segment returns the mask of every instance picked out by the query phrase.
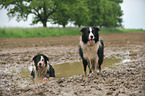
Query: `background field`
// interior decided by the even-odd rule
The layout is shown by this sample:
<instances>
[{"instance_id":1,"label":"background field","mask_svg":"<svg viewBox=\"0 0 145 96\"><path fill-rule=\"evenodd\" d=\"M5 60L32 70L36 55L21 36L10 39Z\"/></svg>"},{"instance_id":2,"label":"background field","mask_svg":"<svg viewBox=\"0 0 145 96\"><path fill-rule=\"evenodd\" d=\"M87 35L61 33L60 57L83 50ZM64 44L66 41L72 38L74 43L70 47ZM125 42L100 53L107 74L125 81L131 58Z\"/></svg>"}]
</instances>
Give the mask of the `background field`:
<instances>
[{"instance_id":1,"label":"background field","mask_svg":"<svg viewBox=\"0 0 145 96\"><path fill-rule=\"evenodd\" d=\"M0 28L0 38L24 38L39 37L51 37L66 36L70 36L79 35L82 33L80 32L79 32L81 28L70 27L68 28ZM109 33L123 33L138 32L145 32L145 30L141 29L115 29L111 28L113 29L101 29L100 34Z\"/></svg>"},{"instance_id":2,"label":"background field","mask_svg":"<svg viewBox=\"0 0 145 96\"><path fill-rule=\"evenodd\" d=\"M145 32L137 32L133 33L126 33L104 34L100 34L104 41L105 48L105 59L104 66L106 61L108 63L112 66L108 67L102 70L103 75L97 75L97 77L89 77L84 79L82 75L78 73L79 75L68 78L57 79L60 75L56 73L56 80L49 81L45 83L39 83L37 88L37 84L35 85L31 84L32 78L29 77L30 73L28 67L33 65L32 59L35 55L39 53L46 54L50 60L50 64L55 65L59 64L69 62L80 62L79 56L78 51L78 47L80 36L65 36L55 37L43 38L45 37L39 38L0 38L0 58L2 58L0 61L0 72L1 80L0 78L1 85L1 89L0 93L3 94L0 96L14 96L18 95L25 96L36 96L40 95L47 96L47 95L51 96L55 96L59 95L63 96L67 94L74 96L78 94L84 96L110 96L106 94L110 94L112 96L144 96L145 89L143 85L144 85L145 71L145 53L144 49L145 43ZM106 59L107 58L113 58L110 60L114 61L115 59L124 60L120 62L118 66L116 62L113 66L112 63ZM60 74L66 73L66 68L68 71L70 67L61 68ZM117 66L117 69L113 69L114 66ZM80 63L82 67L81 67L83 72L83 65ZM71 63L71 68L73 65ZM10 69L10 71L7 70ZM62 83L57 83L60 82Z\"/></svg>"}]
</instances>

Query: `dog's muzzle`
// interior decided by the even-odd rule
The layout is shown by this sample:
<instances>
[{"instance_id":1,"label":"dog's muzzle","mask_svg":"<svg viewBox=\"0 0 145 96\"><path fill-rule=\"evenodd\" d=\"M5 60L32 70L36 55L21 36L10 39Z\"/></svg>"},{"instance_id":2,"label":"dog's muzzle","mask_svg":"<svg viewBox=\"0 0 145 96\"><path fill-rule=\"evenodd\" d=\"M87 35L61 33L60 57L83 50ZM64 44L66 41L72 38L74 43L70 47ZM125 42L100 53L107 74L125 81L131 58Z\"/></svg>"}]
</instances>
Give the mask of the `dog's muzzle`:
<instances>
[{"instance_id":1,"label":"dog's muzzle","mask_svg":"<svg viewBox=\"0 0 145 96\"><path fill-rule=\"evenodd\" d=\"M42 63L39 63L39 66L42 66Z\"/></svg>"},{"instance_id":2,"label":"dog's muzzle","mask_svg":"<svg viewBox=\"0 0 145 96\"><path fill-rule=\"evenodd\" d=\"M95 39L94 41L95 37L92 35L90 36L89 37L89 44L91 45L95 44Z\"/></svg>"},{"instance_id":3,"label":"dog's muzzle","mask_svg":"<svg viewBox=\"0 0 145 96\"><path fill-rule=\"evenodd\" d=\"M95 43L95 41L93 40L91 40L89 41L90 45L96 44Z\"/></svg>"}]
</instances>

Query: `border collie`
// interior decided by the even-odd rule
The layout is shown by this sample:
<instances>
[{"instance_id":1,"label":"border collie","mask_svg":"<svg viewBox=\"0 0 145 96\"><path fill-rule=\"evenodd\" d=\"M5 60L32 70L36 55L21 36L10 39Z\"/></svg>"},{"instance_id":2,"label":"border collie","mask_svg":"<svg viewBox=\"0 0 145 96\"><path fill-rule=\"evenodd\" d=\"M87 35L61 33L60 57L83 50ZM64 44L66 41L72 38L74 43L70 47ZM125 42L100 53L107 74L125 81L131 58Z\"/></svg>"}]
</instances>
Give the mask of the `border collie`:
<instances>
[{"instance_id":1,"label":"border collie","mask_svg":"<svg viewBox=\"0 0 145 96\"><path fill-rule=\"evenodd\" d=\"M34 67L31 73L31 76L37 80L43 80L44 77L51 78L49 77L53 77L54 79L55 75L55 71L53 67L49 64L48 63L49 60L48 57L43 54L37 54L37 55L33 57Z\"/></svg>"},{"instance_id":2,"label":"border collie","mask_svg":"<svg viewBox=\"0 0 145 96\"><path fill-rule=\"evenodd\" d=\"M84 69L84 76L86 76L86 69L88 65L89 71L89 73L94 73L97 69L98 67L100 74L101 72L101 64L103 63L104 55L104 48L103 39L101 38L99 38L99 33L100 29L96 27L87 27L83 28L79 31L82 32L82 35L80 39L79 50L79 54L82 60Z\"/></svg>"}]
</instances>

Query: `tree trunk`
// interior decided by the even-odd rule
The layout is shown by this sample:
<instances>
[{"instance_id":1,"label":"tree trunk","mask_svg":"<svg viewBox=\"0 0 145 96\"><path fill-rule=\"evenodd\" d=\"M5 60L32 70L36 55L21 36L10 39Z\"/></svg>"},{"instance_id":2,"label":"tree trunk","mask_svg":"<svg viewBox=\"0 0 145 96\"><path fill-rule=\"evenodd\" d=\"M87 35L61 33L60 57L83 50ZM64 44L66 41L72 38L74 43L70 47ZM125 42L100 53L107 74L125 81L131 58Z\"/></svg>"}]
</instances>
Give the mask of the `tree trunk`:
<instances>
[{"instance_id":1,"label":"tree trunk","mask_svg":"<svg viewBox=\"0 0 145 96\"><path fill-rule=\"evenodd\" d=\"M47 27L47 22L45 20L43 23L43 27Z\"/></svg>"},{"instance_id":2,"label":"tree trunk","mask_svg":"<svg viewBox=\"0 0 145 96\"><path fill-rule=\"evenodd\" d=\"M78 24L79 29L81 26L81 24Z\"/></svg>"},{"instance_id":3,"label":"tree trunk","mask_svg":"<svg viewBox=\"0 0 145 96\"><path fill-rule=\"evenodd\" d=\"M63 24L63 28L67 27L65 26L67 25Z\"/></svg>"}]
</instances>

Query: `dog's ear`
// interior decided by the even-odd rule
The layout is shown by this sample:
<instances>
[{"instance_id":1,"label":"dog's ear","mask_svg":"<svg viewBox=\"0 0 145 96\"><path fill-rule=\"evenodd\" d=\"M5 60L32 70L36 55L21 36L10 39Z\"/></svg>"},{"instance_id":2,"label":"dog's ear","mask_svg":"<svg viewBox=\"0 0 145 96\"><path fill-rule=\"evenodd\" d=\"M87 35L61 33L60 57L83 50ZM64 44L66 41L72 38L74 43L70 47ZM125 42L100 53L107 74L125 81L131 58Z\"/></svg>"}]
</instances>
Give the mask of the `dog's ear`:
<instances>
[{"instance_id":1,"label":"dog's ear","mask_svg":"<svg viewBox=\"0 0 145 96\"><path fill-rule=\"evenodd\" d=\"M83 32L87 29L85 28L83 28L79 31L82 32Z\"/></svg>"},{"instance_id":2,"label":"dog's ear","mask_svg":"<svg viewBox=\"0 0 145 96\"><path fill-rule=\"evenodd\" d=\"M33 62L35 60L37 56L34 56L32 60Z\"/></svg>"},{"instance_id":3,"label":"dog's ear","mask_svg":"<svg viewBox=\"0 0 145 96\"><path fill-rule=\"evenodd\" d=\"M48 58L47 56L43 55L43 56L45 60L45 66L49 65L48 64L49 59Z\"/></svg>"},{"instance_id":4,"label":"dog's ear","mask_svg":"<svg viewBox=\"0 0 145 96\"><path fill-rule=\"evenodd\" d=\"M47 61L49 61L49 58L48 57L44 55L44 59Z\"/></svg>"},{"instance_id":5,"label":"dog's ear","mask_svg":"<svg viewBox=\"0 0 145 96\"><path fill-rule=\"evenodd\" d=\"M34 60L35 61L37 56L34 56L32 60L33 62L33 65L35 65L35 64Z\"/></svg>"},{"instance_id":6,"label":"dog's ear","mask_svg":"<svg viewBox=\"0 0 145 96\"><path fill-rule=\"evenodd\" d=\"M93 28L98 32L99 31L101 31L100 28L96 27Z\"/></svg>"}]
</instances>

